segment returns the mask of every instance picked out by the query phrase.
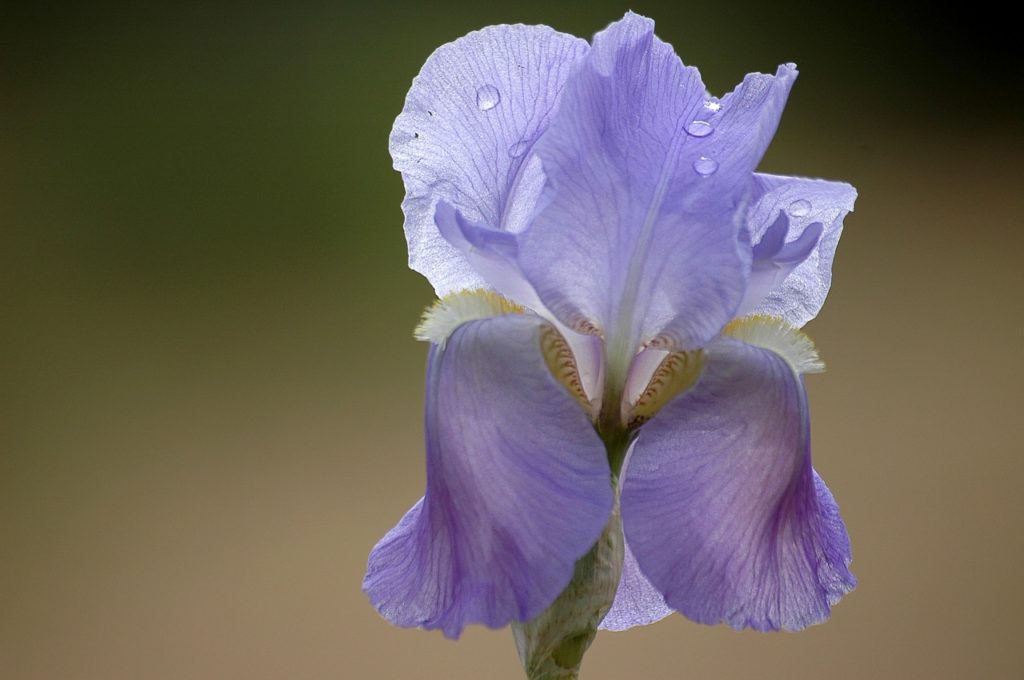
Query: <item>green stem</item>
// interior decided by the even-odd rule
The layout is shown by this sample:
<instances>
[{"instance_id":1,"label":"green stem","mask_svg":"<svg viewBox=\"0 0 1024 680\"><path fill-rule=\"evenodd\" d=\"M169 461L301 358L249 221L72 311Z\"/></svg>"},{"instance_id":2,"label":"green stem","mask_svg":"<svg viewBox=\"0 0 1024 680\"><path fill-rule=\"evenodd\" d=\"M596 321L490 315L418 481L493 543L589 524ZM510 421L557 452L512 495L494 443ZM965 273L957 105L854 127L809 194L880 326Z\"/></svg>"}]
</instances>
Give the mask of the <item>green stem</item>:
<instances>
[{"instance_id":1,"label":"green stem","mask_svg":"<svg viewBox=\"0 0 1024 680\"><path fill-rule=\"evenodd\" d=\"M548 609L527 623L513 623L512 628L518 652L529 680L577 680L584 654L596 636L598 625L611 607L621 574L623 555L621 520L616 499L611 519L598 540L589 552L577 561L572 579L569 584Z\"/></svg>"},{"instance_id":2,"label":"green stem","mask_svg":"<svg viewBox=\"0 0 1024 680\"><path fill-rule=\"evenodd\" d=\"M624 545L618 495L618 481L623 463L634 434L623 421L621 406L628 362L616 362L617 369L605 378L601 410L596 419L595 427L606 448L611 475L609 480L614 494L614 504L610 519L594 546L576 562L572 579L564 590L546 610L528 622L511 624L518 653L529 680L578 680L583 657L596 636L598 626L612 606L622 572Z\"/></svg>"}]
</instances>

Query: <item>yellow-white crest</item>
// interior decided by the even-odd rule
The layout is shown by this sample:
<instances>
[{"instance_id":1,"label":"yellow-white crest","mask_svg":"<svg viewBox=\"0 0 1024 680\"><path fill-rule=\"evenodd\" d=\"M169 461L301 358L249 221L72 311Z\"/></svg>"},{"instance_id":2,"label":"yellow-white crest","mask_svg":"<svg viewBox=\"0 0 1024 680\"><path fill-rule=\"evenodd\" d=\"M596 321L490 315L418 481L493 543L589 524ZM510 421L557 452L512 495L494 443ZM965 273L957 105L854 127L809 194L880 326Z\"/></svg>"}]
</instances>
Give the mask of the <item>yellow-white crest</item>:
<instances>
[{"instance_id":1,"label":"yellow-white crest","mask_svg":"<svg viewBox=\"0 0 1024 680\"><path fill-rule=\"evenodd\" d=\"M813 341L799 329L792 326L780 318L763 315L751 315L734 321L727 325L723 333L748 344L771 350L785 359L798 374L819 373L825 371L825 365L819 356Z\"/></svg>"},{"instance_id":2,"label":"yellow-white crest","mask_svg":"<svg viewBox=\"0 0 1024 680\"><path fill-rule=\"evenodd\" d=\"M414 337L418 340L431 342L443 348L448 337L462 324L470 321L523 312L524 308L492 291L481 289L454 292L438 300L430 307L425 310L420 322L414 331Z\"/></svg>"}]
</instances>

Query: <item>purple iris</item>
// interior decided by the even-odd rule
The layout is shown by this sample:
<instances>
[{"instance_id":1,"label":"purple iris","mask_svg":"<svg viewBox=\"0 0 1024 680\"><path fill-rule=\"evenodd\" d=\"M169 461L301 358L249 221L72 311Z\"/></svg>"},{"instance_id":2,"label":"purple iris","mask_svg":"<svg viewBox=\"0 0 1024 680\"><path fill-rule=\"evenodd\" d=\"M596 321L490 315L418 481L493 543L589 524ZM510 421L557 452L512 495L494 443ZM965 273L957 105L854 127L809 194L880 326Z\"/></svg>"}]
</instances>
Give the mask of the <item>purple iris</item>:
<instances>
[{"instance_id":1,"label":"purple iris","mask_svg":"<svg viewBox=\"0 0 1024 680\"><path fill-rule=\"evenodd\" d=\"M441 300L420 329L430 344L426 392L427 493L373 549L363 587L380 613L394 624L437 629L454 638L471 622L495 627L530 620L548 608L573 577L574 565L598 540L616 509L620 510L626 548L618 591L601 627L618 630L655 621L675 610L700 623L789 631L825 620L836 602L854 587L849 540L832 495L811 465L808 405L802 374L822 370L813 344L798 328L818 314L830 285L832 257L857 192L848 184L754 173L775 131L797 70L781 65L774 75L749 74L733 92L718 100L707 92L696 69L687 66L653 32L653 21L630 13L587 42L542 26L492 26L438 48L415 79L391 137L391 151L408 193L403 204L411 267L427 276Z\"/></svg>"}]
</instances>

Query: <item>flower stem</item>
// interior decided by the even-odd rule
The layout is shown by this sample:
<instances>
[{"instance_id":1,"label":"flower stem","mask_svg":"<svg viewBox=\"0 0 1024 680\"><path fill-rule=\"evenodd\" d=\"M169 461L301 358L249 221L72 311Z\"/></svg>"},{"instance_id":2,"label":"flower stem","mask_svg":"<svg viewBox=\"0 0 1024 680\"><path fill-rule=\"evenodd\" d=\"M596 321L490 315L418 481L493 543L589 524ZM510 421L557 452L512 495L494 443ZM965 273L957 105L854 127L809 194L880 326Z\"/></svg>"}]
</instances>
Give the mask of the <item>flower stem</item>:
<instances>
[{"instance_id":1,"label":"flower stem","mask_svg":"<svg viewBox=\"0 0 1024 680\"><path fill-rule=\"evenodd\" d=\"M578 680L584 654L596 636L598 625L611 607L621 574L623 558L623 540L617 498L612 515L602 534L591 550L577 561L572 580L550 607L535 618L525 623L513 623L512 630L519 655L529 680Z\"/></svg>"}]
</instances>

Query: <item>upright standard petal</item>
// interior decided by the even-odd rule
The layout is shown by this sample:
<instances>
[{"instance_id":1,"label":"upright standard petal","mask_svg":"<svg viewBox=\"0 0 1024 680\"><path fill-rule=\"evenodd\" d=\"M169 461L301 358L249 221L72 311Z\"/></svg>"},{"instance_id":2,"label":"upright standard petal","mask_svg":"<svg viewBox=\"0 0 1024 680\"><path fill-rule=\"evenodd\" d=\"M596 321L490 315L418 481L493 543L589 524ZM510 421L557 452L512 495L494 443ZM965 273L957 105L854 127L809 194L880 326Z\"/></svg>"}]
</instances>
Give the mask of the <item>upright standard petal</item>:
<instances>
[{"instance_id":1,"label":"upright standard petal","mask_svg":"<svg viewBox=\"0 0 1024 680\"><path fill-rule=\"evenodd\" d=\"M427 494L372 551L364 587L375 607L393 624L443 630L448 637L457 637L465 625L478 622L493 627L530 619L547 607L570 581L576 560L592 547L611 514L613 495L605 449L580 405L550 373L540 346L543 333L554 332L546 322L532 315L511 315L464 323L451 334L443 351L433 345L428 364L426 408Z\"/></svg>"},{"instance_id":2,"label":"upright standard petal","mask_svg":"<svg viewBox=\"0 0 1024 680\"><path fill-rule=\"evenodd\" d=\"M832 262L842 231L844 217L853 210L857 191L847 183L802 178L755 174L755 194L747 220L752 242L758 243L773 237L772 232L779 221L786 220L789 226L784 235L791 259L782 267L771 270L771 279L757 275L757 252L750 287L738 314L757 313L781 318L799 328L815 317L823 305L830 287ZM773 260L785 259L776 255Z\"/></svg>"},{"instance_id":3,"label":"upright standard petal","mask_svg":"<svg viewBox=\"0 0 1024 680\"><path fill-rule=\"evenodd\" d=\"M848 566L851 559L849 540L833 498L811 467L808 410L802 381L787 361L774 352L726 338L708 348L704 373L696 386L668 404L639 434L623 486L621 501L625 535L643 572L663 594L668 604L697 622L769 630L795 630L826 620L833 605L856 585Z\"/></svg>"},{"instance_id":4,"label":"upright standard petal","mask_svg":"<svg viewBox=\"0 0 1024 680\"><path fill-rule=\"evenodd\" d=\"M820 241L823 231L823 226L817 223L808 225L796 239L786 242L790 229L789 217L785 212L780 212L775 221L763 234L759 243L752 248L752 257L751 270L745 295L736 312L737 318L757 313L762 303L769 294L780 288L785 279L814 252Z\"/></svg>"},{"instance_id":5,"label":"upright standard petal","mask_svg":"<svg viewBox=\"0 0 1024 680\"><path fill-rule=\"evenodd\" d=\"M521 171L536 138L545 131L566 77L588 48L586 42L543 26L488 26L435 50L414 81L391 133L390 146L395 168L402 173L407 192L403 207L410 266L428 278L440 298L453 290L481 287L485 282L460 253L440 236L433 220L437 201L445 200L470 219L496 228L516 230L531 215L542 181L538 165L528 172Z\"/></svg>"},{"instance_id":6,"label":"upright standard petal","mask_svg":"<svg viewBox=\"0 0 1024 680\"><path fill-rule=\"evenodd\" d=\"M738 236L754 170L774 129L796 71L784 67L778 76L750 76L736 92L719 102L709 100L697 70L683 65L670 46L654 37L652 21L630 14L595 37L593 47L568 82L551 126L535 147L548 180L537 217L520 236L520 265L548 308L572 328L594 323L604 332L613 353L618 343L631 353L656 336L664 346L686 349L702 346L730 319L744 292L749 248L739 246Z\"/></svg>"}]
</instances>

